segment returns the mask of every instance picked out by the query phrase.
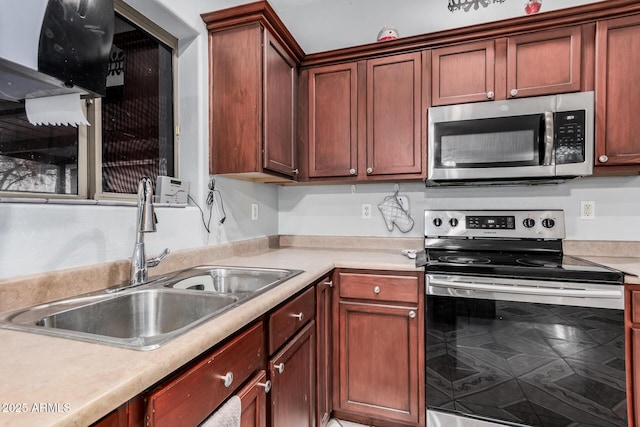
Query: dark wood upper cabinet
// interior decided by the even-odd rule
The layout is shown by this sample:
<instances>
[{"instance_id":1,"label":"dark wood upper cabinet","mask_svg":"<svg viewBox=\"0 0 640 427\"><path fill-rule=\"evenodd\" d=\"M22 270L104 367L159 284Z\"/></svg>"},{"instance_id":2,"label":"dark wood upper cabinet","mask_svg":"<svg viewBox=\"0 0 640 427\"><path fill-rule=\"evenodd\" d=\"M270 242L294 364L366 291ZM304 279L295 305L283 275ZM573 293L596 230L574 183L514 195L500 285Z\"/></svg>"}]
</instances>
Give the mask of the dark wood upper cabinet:
<instances>
[{"instance_id":1,"label":"dark wood upper cabinet","mask_svg":"<svg viewBox=\"0 0 640 427\"><path fill-rule=\"evenodd\" d=\"M582 65L582 26L578 25L554 30L540 31L432 49L432 105L442 105L544 95L578 91L581 90Z\"/></svg>"},{"instance_id":2,"label":"dark wood upper cabinet","mask_svg":"<svg viewBox=\"0 0 640 427\"><path fill-rule=\"evenodd\" d=\"M414 174L419 177L422 172L423 158L422 154L421 117L426 111L422 104L422 70L420 53L410 53L374 59L366 61L366 163L364 167L367 176L381 176Z\"/></svg>"},{"instance_id":3,"label":"dark wood upper cabinet","mask_svg":"<svg viewBox=\"0 0 640 427\"><path fill-rule=\"evenodd\" d=\"M432 50L432 72L431 76L432 92L432 105L442 105L491 100L495 97L495 44L493 40L485 41L445 47Z\"/></svg>"},{"instance_id":4,"label":"dark wood upper cabinet","mask_svg":"<svg viewBox=\"0 0 640 427\"><path fill-rule=\"evenodd\" d=\"M637 101L640 96L640 86L638 82L638 71L640 67L640 15L635 15L622 18L601 21L597 23L596 36L596 139L596 156L595 163L597 172L608 169L612 166L629 166L637 170L640 163L640 121L637 116Z\"/></svg>"},{"instance_id":5,"label":"dark wood upper cabinet","mask_svg":"<svg viewBox=\"0 0 640 427\"><path fill-rule=\"evenodd\" d=\"M524 97L581 91L581 60L582 30L581 26L574 26L555 30L543 31L509 37L507 39L507 97Z\"/></svg>"},{"instance_id":6,"label":"dark wood upper cabinet","mask_svg":"<svg viewBox=\"0 0 640 427\"><path fill-rule=\"evenodd\" d=\"M327 177L353 176L357 175L358 162L357 151L358 135L357 92L357 64L352 62L343 64L315 68L308 70L308 176L312 178Z\"/></svg>"},{"instance_id":7,"label":"dark wood upper cabinet","mask_svg":"<svg viewBox=\"0 0 640 427\"><path fill-rule=\"evenodd\" d=\"M272 35L266 32L264 59L265 57L264 94L264 142L263 165L264 169L295 177L297 173L296 126L296 107L297 69L296 64Z\"/></svg>"},{"instance_id":8,"label":"dark wood upper cabinet","mask_svg":"<svg viewBox=\"0 0 640 427\"><path fill-rule=\"evenodd\" d=\"M210 173L263 181L274 181L296 179L298 175L296 126L297 118L297 82L299 58L303 53L267 2L256 2L236 8L209 13L202 16L209 30L209 82L210 102L209 107L210 157L209 165Z\"/></svg>"},{"instance_id":9,"label":"dark wood upper cabinet","mask_svg":"<svg viewBox=\"0 0 640 427\"><path fill-rule=\"evenodd\" d=\"M304 71L307 92L302 98L308 102L300 108L308 113L301 126L306 131L302 138L304 162L308 162L302 173L303 178L352 178L359 181L384 178L419 178L423 176L424 153L423 122L422 118L426 113L422 87L422 54L418 52L394 55L366 60L311 68Z\"/></svg>"}]
</instances>

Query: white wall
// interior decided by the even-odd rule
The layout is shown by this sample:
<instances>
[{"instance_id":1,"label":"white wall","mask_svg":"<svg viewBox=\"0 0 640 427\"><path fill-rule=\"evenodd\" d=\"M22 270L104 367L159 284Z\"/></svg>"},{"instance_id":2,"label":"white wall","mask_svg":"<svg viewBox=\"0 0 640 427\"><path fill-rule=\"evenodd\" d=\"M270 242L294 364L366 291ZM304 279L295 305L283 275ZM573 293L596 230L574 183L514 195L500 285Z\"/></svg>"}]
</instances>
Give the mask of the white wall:
<instances>
[{"instance_id":1,"label":"white wall","mask_svg":"<svg viewBox=\"0 0 640 427\"><path fill-rule=\"evenodd\" d=\"M355 192L351 185L299 187L281 187L278 192L279 218L279 234L308 235L325 235L397 237L405 236L418 237L423 235L423 213L425 209L563 209L565 213L567 240L607 240L630 241L640 240L640 177L624 177L596 178L590 177L557 185L501 187L457 188L435 188L426 189L422 183L400 183L400 194L409 196L411 215L415 223L414 228L406 235L394 228L393 232L388 231L377 205L394 192L394 183L355 185ZM595 220L580 220L580 201L595 201ZM362 204L372 204L373 219L361 219Z\"/></svg>"},{"instance_id":2,"label":"white wall","mask_svg":"<svg viewBox=\"0 0 640 427\"><path fill-rule=\"evenodd\" d=\"M463 10L449 12L447 0L404 0L400 1L376 0L269 0L272 5L306 53L310 53L376 42L378 33L382 27L389 26L396 28L401 37L424 34L456 27L462 27L479 23L524 16L526 0L508 0L503 3L492 3L485 8L472 9L467 12ZM559 1L543 0L541 13L558 9L591 3L602 0L563 0ZM301 14L310 18L305 20L297 19Z\"/></svg>"}]
</instances>

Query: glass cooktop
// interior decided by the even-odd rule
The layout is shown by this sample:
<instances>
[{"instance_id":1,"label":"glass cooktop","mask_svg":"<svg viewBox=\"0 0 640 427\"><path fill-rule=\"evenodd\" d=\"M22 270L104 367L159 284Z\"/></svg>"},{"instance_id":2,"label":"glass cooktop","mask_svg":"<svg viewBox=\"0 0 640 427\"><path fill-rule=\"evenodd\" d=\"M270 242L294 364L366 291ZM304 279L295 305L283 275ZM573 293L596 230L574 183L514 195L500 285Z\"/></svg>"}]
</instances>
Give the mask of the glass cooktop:
<instances>
[{"instance_id":1,"label":"glass cooktop","mask_svg":"<svg viewBox=\"0 0 640 427\"><path fill-rule=\"evenodd\" d=\"M600 283L623 284L624 273L583 259L558 253L507 252L446 250L436 249L428 249L425 254L426 259L424 265L427 273L455 274L528 279L568 281L576 281L592 283Z\"/></svg>"}]
</instances>

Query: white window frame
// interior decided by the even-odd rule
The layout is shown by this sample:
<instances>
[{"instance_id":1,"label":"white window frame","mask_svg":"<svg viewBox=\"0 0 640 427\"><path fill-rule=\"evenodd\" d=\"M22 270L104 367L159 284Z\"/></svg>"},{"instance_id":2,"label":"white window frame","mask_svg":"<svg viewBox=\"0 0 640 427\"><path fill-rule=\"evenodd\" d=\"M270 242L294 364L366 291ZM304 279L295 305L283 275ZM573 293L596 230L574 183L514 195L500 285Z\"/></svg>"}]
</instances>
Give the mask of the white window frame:
<instances>
[{"instance_id":1,"label":"white window frame","mask_svg":"<svg viewBox=\"0 0 640 427\"><path fill-rule=\"evenodd\" d=\"M173 125L174 133L173 150L174 174L179 177L178 164L178 102L178 75L177 71L178 59L178 40L169 33L121 0L114 0L114 10L126 19L151 35L172 49L173 109ZM91 169L88 173L89 181L88 186L91 197L96 200L135 200L136 194L129 194L106 192L102 192L102 119L101 98L96 98L90 104L88 110L88 119L92 126L88 133L89 145L90 149L88 163ZM151 177L154 181L156 177Z\"/></svg>"},{"instance_id":2,"label":"white window frame","mask_svg":"<svg viewBox=\"0 0 640 427\"><path fill-rule=\"evenodd\" d=\"M51 200L70 201L76 201L82 204L89 202L102 200L111 201L135 201L136 195L132 194L102 192L102 98L94 98L82 103L82 108L91 126L78 125L78 194L63 194L5 191L0 191L0 201L23 200L29 199L34 202ZM114 0L114 9L118 14L172 49L173 111L173 128L174 132L173 149L173 168L175 176L179 177L178 162L178 144L179 140L178 111L178 39L121 0Z\"/></svg>"}]
</instances>

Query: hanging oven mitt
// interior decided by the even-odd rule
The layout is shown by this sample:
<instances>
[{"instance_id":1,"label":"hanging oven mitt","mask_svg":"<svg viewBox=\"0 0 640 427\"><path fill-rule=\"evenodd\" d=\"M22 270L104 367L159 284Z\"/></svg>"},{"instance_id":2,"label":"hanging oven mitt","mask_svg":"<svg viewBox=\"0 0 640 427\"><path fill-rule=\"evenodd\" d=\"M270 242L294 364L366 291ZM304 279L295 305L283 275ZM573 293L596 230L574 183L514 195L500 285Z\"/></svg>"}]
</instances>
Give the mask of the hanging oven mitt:
<instances>
[{"instance_id":1,"label":"hanging oven mitt","mask_svg":"<svg viewBox=\"0 0 640 427\"><path fill-rule=\"evenodd\" d=\"M389 231L393 231L394 224L402 233L407 233L413 228L414 222L407 211L402 206L397 197L397 191L395 194L387 197L378 206L378 208L382 214L387 228Z\"/></svg>"}]
</instances>

